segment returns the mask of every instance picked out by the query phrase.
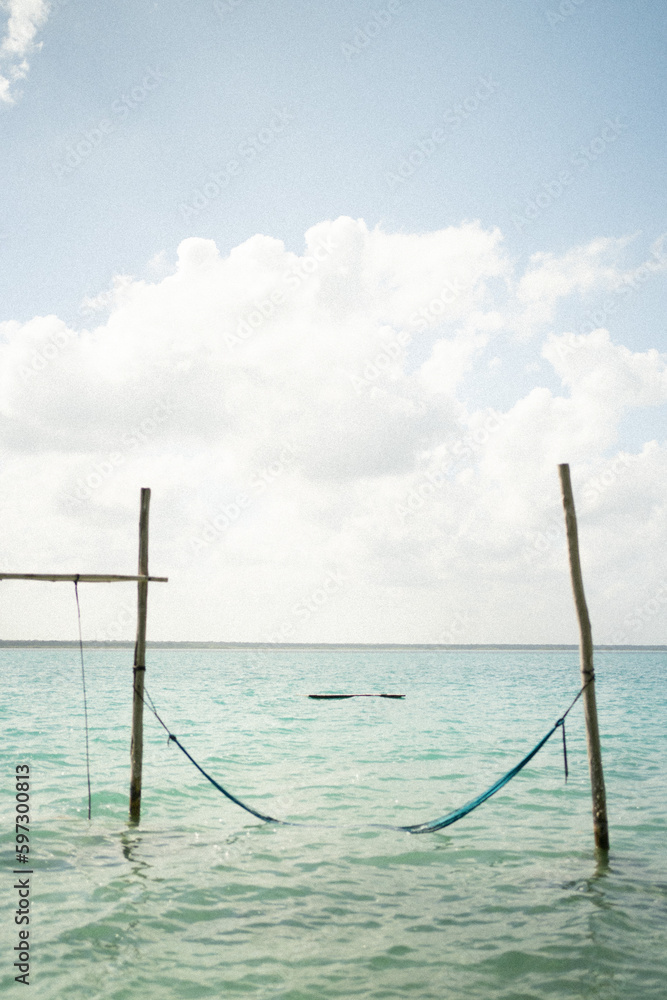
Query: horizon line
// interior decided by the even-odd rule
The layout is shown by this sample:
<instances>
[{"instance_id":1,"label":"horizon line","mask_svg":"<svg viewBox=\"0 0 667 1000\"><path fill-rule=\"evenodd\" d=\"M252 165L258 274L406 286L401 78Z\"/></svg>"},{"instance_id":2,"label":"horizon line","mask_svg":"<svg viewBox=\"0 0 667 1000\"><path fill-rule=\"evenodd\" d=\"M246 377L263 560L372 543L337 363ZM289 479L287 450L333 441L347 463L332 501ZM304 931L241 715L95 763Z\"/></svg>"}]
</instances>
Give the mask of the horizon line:
<instances>
[{"instance_id":1,"label":"horizon line","mask_svg":"<svg viewBox=\"0 0 667 1000\"><path fill-rule=\"evenodd\" d=\"M427 643L361 643L313 642L291 643L249 642L225 642L198 640L169 641L165 640L148 640L145 647L156 649L186 649L274 649L278 650L303 649L326 649L445 650L579 650L579 644L551 643L479 643L457 644ZM34 647L70 648L79 646L79 639L65 640L29 640L9 639L0 641L0 648L23 647ZM667 645L653 644L594 644L594 649L602 650L641 651L667 651ZM135 644L133 640L84 640L83 647L107 649L133 649Z\"/></svg>"}]
</instances>

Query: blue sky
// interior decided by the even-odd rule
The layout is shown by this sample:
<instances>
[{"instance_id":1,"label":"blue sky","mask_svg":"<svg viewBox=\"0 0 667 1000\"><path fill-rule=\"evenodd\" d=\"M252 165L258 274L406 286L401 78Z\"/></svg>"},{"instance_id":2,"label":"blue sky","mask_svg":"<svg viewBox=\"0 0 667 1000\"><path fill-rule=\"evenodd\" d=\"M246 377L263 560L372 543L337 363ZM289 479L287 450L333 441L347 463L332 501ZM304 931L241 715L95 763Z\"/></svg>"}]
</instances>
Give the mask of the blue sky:
<instances>
[{"instance_id":1,"label":"blue sky","mask_svg":"<svg viewBox=\"0 0 667 1000\"><path fill-rule=\"evenodd\" d=\"M559 7L549 0L509 4L405 2L365 47L345 56L342 45L354 43L355 29L373 21L374 5L352 0L322 4L244 0L238 4L142 2L86 5L70 0L53 6L16 106L3 109L3 318L24 318L46 310L74 318L80 300L106 286L114 272L141 274L148 260L191 234L213 238L224 252L258 231L282 238L291 249L302 249L304 230L321 219L349 215L394 231L427 231L472 218L501 228L509 247L524 257L539 249L562 250L597 237L641 232L645 242L658 232L666 213L664 108L667 102L664 50L667 10L660 6L586 0L553 26L547 17ZM178 210L207 177L233 157L240 142L262 130L281 107L294 118L254 162L246 163L221 196L186 224ZM498 89L458 127L449 125L447 139L409 179L392 190L385 177L442 122L447 111L475 93L481 77L493 77ZM70 176L58 178L53 166L105 118L114 128ZM511 219L524 213L526 203L569 167L574 179L558 199L520 230ZM607 119L620 120L625 130L586 167L573 167L570 160L602 134ZM143 81L149 68L165 75L123 118L112 108ZM658 293L648 290L647 319L658 310ZM656 320L643 335L648 347Z\"/></svg>"},{"instance_id":2,"label":"blue sky","mask_svg":"<svg viewBox=\"0 0 667 1000\"><path fill-rule=\"evenodd\" d=\"M484 231L499 230L507 271L489 269L484 278L507 338L479 341L476 364L461 371L459 398L470 413L487 407L506 412L537 388L556 394L572 383L542 355L545 338L605 328L615 346L638 354L665 349L665 270L644 270L628 288L628 278L654 254L667 225L664 168L667 138L664 60L667 8L612 0L521 0L517 3L331 0L318 5L300 0L218 0L214 2L123 2L85 5L77 0L10 0L4 5L19 23L38 22L32 44L5 54L0 69L10 81L0 105L2 188L0 195L0 322L28 325L35 316L55 316L76 333L93 327L85 302L107 294L116 275L159 286L173 273L180 242L194 237L214 241L223 259L258 233L284 243L286 252L304 255L304 233L324 222L346 216L389 234L429 234L477 221ZM588 286L574 278L538 322L539 331L513 328L514 294L536 253L559 259L601 240L610 241ZM596 444L597 461L611 460L620 447L639 453L646 442L664 439L665 401L659 394L646 403L618 407L613 432ZM444 331L436 324L425 338L415 338L405 347L404 374L419 373ZM24 58L28 63L11 82L11 72Z\"/></svg>"}]
</instances>

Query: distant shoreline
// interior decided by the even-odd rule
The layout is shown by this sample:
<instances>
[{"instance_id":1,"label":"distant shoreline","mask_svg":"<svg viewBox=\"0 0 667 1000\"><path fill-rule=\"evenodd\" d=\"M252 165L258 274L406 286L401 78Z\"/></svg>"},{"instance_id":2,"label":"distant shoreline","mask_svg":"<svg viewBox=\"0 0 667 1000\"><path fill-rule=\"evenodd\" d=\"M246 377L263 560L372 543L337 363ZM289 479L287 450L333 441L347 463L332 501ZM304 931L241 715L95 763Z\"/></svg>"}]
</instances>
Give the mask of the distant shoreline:
<instances>
[{"instance_id":1,"label":"distant shoreline","mask_svg":"<svg viewBox=\"0 0 667 1000\"><path fill-rule=\"evenodd\" d=\"M280 650L379 650L458 651L493 650L542 651L575 651L579 648L577 644L433 644L355 643L272 643L250 642L205 642L187 641L181 642L147 641L147 649L181 649L245 650L249 649ZM0 648L75 648L79 646L78 640L0 640ZM667 651L667 645L615 645L595 644L594 649L602 651ZM107 649L134 649L134 641L84 641L84 648Z\"/></svg>"}]
</instances>

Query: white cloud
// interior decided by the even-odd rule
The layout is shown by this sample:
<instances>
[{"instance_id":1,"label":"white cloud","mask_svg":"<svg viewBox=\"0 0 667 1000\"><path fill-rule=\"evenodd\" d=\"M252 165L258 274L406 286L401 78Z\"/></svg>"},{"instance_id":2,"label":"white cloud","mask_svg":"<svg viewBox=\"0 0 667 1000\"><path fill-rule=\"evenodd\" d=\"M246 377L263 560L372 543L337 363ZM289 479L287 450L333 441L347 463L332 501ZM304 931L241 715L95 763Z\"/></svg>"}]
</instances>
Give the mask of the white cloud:
<instances>
[{"instance_id":1,"label":"white cloud","mask_svg":"<svg viewBox=\"0 0 667 1000\"><path fill-rule=\"evenodd\" d=\"M549 337L541 353L563 385L562 396L538 383L518 393L504 414L467 397L471 376L489 369L484 349L492 340L494 361L510 373L512 321L543 287L554 299L611 279L600 256L618 250L604 241L560 258L531 262L526 275L516 277L498 232L471 223L420 236L370 231L362 221L344 218L309 229L303 255L291 254L279 240L257 234L223 258L211 240L185 239L173 269L160 258L160 280L115 279L111 291L88 301L87 308L109 310L107 318L78 331L53 316L0 324L0 454L4 454L2 563L10 570L130 571L136 562L136 506L140 486L154 488L151 564L172 582L152 597L151 632L157 638L262 639L291 630L293 640L438 641L450 622L465 618L467 641L570 641L576 637L560 524L557 462L571 461L587 568L587 586L600 642L660 570L654 555L667 540L658 509L666 457L664 442L655 441L636 455L613 455L620 417L630 407L656 405L667 399L665 357L654 350L637 354L613 342L606 330ZM89 634L109 634L124 597L99 590L86 595ZM331 572L345 579L305 620L293 610ZM29 629L18 588L3 589L16 634ZM70 626L45 613L43 635L71 634ZM661 620L655 615L638 641L655 641Z\"/></svg>"},{"instance_id":2,"label":"white cloud","mask_svg":"<svg viewBox=\"0 0 667 1000\"><path fill-rule=\"evenodd\" d=\"M518 282L516 289L516 297L519 308L517 323L520 334L529 336L546 324L552 321L556 305L559 301L576 293L580 295L599 289L612 290L623 281L624 273L619 264L621 253L631 239L604 239L600 238L583 247L577 247L560 256L547 252L536 253L531 256L529 266Z\"/></svg>"},{"instance_id":3,"label":"white cloud","mask_svg":"<svg viewBox=\"0 0 667 1000\"><path fill-rule=\"evenodd\" d=\"M587 398L594 407L600 418L619 413L630 406L652 406L667 402L667 356L654 349L641 353L633 353L624 346L612 344L607 329L598 329L587 335L566 334L560 337L550 336L541 351L574 395Z\"/></svg>"},{"instance_id":4,"label":"white cloud","mask_svg":"<svg viewBox=\"0 0 667 1000\"><path fill-rule=\"evenodd\" d=\"M5 33L0 45L0 102L11 104L15 101L13 85L27 75L30 66L25 56L41 48L41 43L35 43L35 37L38 30L46 22L50 8L46 0L5 0L4 6L8 13Z\"/></svg>"}]
</instances>

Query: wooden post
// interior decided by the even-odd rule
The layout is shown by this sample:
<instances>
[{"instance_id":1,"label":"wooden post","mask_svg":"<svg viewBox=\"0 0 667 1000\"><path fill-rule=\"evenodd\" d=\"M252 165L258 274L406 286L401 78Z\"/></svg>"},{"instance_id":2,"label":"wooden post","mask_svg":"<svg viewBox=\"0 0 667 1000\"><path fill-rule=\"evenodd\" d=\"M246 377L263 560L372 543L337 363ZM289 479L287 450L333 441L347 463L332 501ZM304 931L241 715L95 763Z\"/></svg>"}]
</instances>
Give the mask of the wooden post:
<instances>
[{"instance_id":1,"label":"wooden post","mask_svg":"<svg viewBox=\"0 0 667 1000\"><path fill-rule=\"evenodd\" d=\"M137 823L140 817L143 745L143 705L148 581L168 582L168 577L148 577L148 526L151 489L141 488L141 499L139 539L139 574L135 576L112 574L8 573L0 572L0 579L61 582L85 582L104 583L138 581L138 605L137 636L134 655L130 801L130 821Z\"/></svg>"},{"instance_id":2,"label":"wooden post","mask_svg":"<svg viewBox=\"0 0 667 1000\"><path fill-rule=\"evenodd\" d=\"M592 633L585 597L580 563L576 515L568 464L559 464L559 471L567 534L571 579L579 626L580 640L580 661L582 685L586 685L582 695L586 728L589 766L592 793L594 834L596 847L609 851L609 840L605 789L600 744L595 692Z\"/></svg>"},{"instance_id":3,"label":"wooden post","mask_svg":"<svg viewBox=\"0 0 667 1000\"><path fill-rule=\"evenodd\" d=\"M147 605L148 581L148 533L150 498L151 492L149 488L141 488L138 573L143 579L138 580L138 605L137 628L133 673L133 692L130 793L129 816L131 822L138 823L140 818L141 801L143 743L143 719Z\"/></svg>"}]
</instances>

